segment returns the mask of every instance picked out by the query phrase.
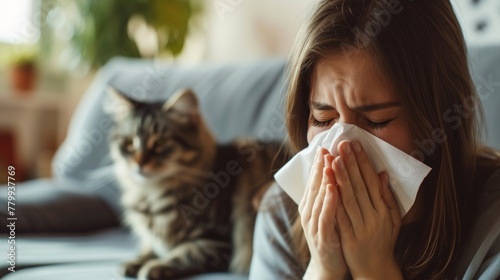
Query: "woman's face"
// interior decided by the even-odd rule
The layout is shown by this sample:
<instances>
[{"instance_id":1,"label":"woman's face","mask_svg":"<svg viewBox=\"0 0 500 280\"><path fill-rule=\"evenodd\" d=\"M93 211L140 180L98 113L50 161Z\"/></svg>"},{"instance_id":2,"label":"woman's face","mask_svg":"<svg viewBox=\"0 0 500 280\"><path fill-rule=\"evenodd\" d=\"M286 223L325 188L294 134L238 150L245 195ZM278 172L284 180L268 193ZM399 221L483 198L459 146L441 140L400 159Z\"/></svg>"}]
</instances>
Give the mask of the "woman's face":
<instances>
[{"instance_id":1,"label":"woman's face","mask_svg":"<svg viewBox=\"0 0 500 280\"><path fill-rule=\"evenodd\" d=\"M347 56L340 54L327 57L318 61L311 77L311 89L309 101L310 113L308 124L307 139L309 143L316 134L329 129L336 122L351 124L360 127L408 154L416 148L411 136L407 119L391 84L377 66L369 53L364 50Z\"/></svg>"}]
</instances>

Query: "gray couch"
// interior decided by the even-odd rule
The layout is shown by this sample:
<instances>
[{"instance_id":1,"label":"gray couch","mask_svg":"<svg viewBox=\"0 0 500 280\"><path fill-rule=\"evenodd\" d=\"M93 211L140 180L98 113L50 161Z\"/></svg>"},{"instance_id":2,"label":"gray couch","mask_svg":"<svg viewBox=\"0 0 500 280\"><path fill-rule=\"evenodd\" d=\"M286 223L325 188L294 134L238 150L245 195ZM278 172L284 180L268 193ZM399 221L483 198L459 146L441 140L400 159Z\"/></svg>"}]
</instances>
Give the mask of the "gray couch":
<instances>
[{"instance_id":1,"label":"gray couch","mask_svg":"<svg viewBox=\"0 0 500 280\"><path fill-rule=\"evenodd\" d=\"M139 100L164 100L181 87L192 87L199 97L202 112L208 124L220 142L228 142L236 137L249 135L268 140L283 139L285 134L283 126L283 75L285 59L278 59L235 65L212 65L208 64L189 67L157 64L151 61L117 58L110 62L99 71L93 83L83 97L72 119L67 137L55 156L53 163L54 178L21 183L17 187L16 224L17 254L16 273L8 275L6 279L74 279L121 279L118 273L119 262L132 259L137 253L137 240L125 229L119 226L122 209L119 203L120 192L113 171L108 146L108 133L113 124L111 118L103 109L107 99L106 88L109 84ZM217 274L204 276L200 279L247 279L244 275ZM6 192L1 192L0 201L6 205ZM1 209L0 214L4 221L6 213ZM8 273L5 267L1 273ZM2 247L8 243L1 241Z\"/></svg>"},{"instance_id":2,"label":"gray couch","mask_svg":"<svg viewBox=\"0 0 500 280\"><path fill-rule=\"evenodd\" d=\"M14 280L31 279L124 279L118 275L118 263L135 257L137 240L125 229L119 226L122 209L118 202L120 194L113 174L108 148L107 135L112 123L110 117L103 111L106 84L110 84L136 98L147 100L163 100L179 88L187 86L192 87L200 98L203 115L219 141L226 142L239 136L252 136L264 139L283 139L285 135L283 124L284 73L285 61L281 59L234 65L213 65L207 64L190 67L170 65L158 65L150 61L117 58L101 69L79 105L71 122L67 138L58 151L53 163L55 178L28 182L17 185L16 238L17 254L16 273L10 273L4 261L0 276L8 274L4 279ZM486 112L486 126L490 130L485 142L500 149L500 51L497 46L471 49L471 63ZM246 279L248 276L219 273L198 276L189 279ZM1 205L6 205L6 191L1 191L0 196ZM0 207L0 216L5 221L6 207ZM1 241L2 250L7 242Z\"/></svg>"}]
</instances>

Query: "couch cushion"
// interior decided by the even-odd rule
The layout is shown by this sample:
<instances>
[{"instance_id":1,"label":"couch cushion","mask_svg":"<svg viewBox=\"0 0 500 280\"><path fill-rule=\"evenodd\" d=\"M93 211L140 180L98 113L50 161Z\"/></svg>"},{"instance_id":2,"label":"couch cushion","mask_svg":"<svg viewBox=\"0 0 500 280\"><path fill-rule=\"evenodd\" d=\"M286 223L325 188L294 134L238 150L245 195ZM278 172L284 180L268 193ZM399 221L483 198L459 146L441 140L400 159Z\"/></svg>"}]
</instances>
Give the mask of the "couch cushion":
<instances>
[{"instance_id":1,"label":"couch cushion","mask_svg":"<svg viewBox=\"0 0 500 280\"><path fill-rule=\"evenodd\" d=\"M22 269L35 266L94 261L118 261L120 262L133 259L137 253L137 239L125 229L112 229L92 233L82 234L55 234L47 235L43 234L31 235L28 237L21 235L16 235L16 270ZM10 272L6 268L10 265L6 262L2 262L1 267L0 277Z\"/></svg>"},{"instance_id":2,"label":"couch cushion","mask_svg":"<svg viewBox=\"0 0 500 280\"><path fill-rule=\"evenodd\" d=\"M46 267L26 269L15 273L11 273L2 279L7 280L52 280L56 279L73 280L131 280L135 278L122 277L119 272L120 263L115 261L109 261L107 262L92 262L72 264L60 265ZM245 275L222 273L211 273L185 278L183 280L246 280L249 278Z\"/></svg>"},{"instance_id":3,"label":"couch cushion","mask_svg":"<svg viewBox=\"0 0 500 280\"><path fill-rule=\"evenodd\" d=\"M188 66L166 67L139 60L121 59L112 62L111 67L116 67L110 83L133 98L145 101L163 101L180 88L192 87L199 97L202 112L208 124L220 142L226 142L240 136L252 136L260 138L280 139L284 138L285 132L282 126L275 128L273 124L273 117L282 120L283 110L283 72L285 64L285 60L277 59L236 65L222 65L204 64L196 66Z\"/></svg>"}]
</instances>

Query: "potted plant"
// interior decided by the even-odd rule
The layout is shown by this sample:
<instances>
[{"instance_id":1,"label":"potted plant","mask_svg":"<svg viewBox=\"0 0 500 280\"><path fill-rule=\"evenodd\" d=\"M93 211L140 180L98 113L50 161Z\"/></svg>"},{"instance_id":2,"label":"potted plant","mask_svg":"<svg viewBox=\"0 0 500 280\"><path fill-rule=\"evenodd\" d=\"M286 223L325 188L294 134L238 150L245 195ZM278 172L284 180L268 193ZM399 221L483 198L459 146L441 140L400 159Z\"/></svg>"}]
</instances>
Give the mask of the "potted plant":
<instances>
[{"instance_id":1,"label":"potted plant","mask_svg":"<svg viewBox=\"0 0 500 280\"><path fill-rule=\"evenodd\" d=\"M114 56L139 57L151 57L163 52L173 56L179 55L182 50L189 31L192 26L191 21L195 15L199 14L202 8L202 0L87 0L72 2L77 8L79 16L74 18L73 27L74 32L71 39L74 49L79 53L83 60L90 64L94 69L101 66ZM140 29L145 29L149 33L153 32L156 37L153 43L159 52L155 54L144 54L138 45L144 37L137 37L134 33Z\"/></svg>"},{"instance_id":2,"label":"potted plant","mask_svg":"<svg viewBox=\"0 0 500 280\"><path fill-rule=\"evenodd\" d=\"M36 61L36 53L21 53L20 55L14 56L12 60L10 69L11 75L11 85L14 90L19 93L24 94L31 92L35 86L37 76Z\"/></svg>"}]
</instances>

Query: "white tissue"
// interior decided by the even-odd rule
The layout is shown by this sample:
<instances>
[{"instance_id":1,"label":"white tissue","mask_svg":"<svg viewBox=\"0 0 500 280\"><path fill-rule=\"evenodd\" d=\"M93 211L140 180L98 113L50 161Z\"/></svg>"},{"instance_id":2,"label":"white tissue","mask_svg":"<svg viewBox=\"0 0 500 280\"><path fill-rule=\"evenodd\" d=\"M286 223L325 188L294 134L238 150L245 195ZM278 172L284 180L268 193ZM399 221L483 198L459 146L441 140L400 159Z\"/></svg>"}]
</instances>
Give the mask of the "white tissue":
<instances>
[{"instance_id":1,"label":"white tissue","mask_svg":"<svg viewBox=\"0 0 500 280\"><path fill-rule=\"evenodd\" d=\"M308 147L303 150L296 155L283 167L274 175L277 182L292 199L298 204L302 198L305 190L317 147L320 146L326 148L332 155L337 156L337 147L340 142L344 140L358 140L366 152L376 172L386 171L389 178L389 183L398 202L401 214L404 216L414 203L419 187L430 171L432 169L416 159L366 131L356 126L347 124L336 123L327 131L322 132L314 137Z\"/></svg>"}]
</instances>

